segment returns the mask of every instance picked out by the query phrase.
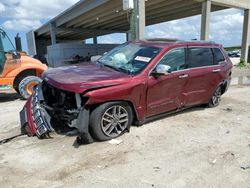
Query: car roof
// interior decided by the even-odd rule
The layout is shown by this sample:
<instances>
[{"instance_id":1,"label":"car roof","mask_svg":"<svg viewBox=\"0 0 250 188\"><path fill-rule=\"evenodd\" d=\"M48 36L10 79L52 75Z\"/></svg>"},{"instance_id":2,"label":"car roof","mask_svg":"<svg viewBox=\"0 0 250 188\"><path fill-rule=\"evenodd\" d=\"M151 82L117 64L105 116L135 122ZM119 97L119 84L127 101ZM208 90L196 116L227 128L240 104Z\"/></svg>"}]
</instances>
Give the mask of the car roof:
<instances>
[{"instance_id":1,"label":"car roof","mask_svg":"<svg viewBox=\"0 0 250 188\"><path fill-rule=\"evenodd\" d=\"M175 39L147 39L149 40L144 40L130 41L133 43L141 44L154 47L161 48L175 47L186 46L190 46L211 47L220 47L223 45L210 41L196 41L198 40L187 41Z\"/></svg>"}]
</instances>

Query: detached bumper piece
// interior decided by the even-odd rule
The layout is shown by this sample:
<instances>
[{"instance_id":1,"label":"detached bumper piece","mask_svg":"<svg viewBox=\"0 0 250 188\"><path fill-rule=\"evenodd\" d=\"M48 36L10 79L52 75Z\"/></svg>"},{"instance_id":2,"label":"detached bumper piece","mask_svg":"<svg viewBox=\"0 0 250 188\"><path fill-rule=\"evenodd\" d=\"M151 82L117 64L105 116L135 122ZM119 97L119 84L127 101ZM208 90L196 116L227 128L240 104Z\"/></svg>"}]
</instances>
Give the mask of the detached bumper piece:
<instances>
[{"instance_id":1,"label":"detached bumper piece","mask_svg":"<svg viewBox=\"0 0 250 188\"><path fill-rule=\"evenodd\" d=\"M42 107L40 102L44 100L42 92L40 85L36 87L33 94L29 99L20 113L21 130L23 134L25 131L28 135L32 136L37 135L38 138L44 138L49 135L50 132L54 131L53 127L51 126L50 121L51 118L44 108Z\"/></svg>"},{"instance_id":2,"label":"detached bumper piece","mask_svg":"<svg viewBox=\"0 0 250 188\"><path fill-rule=\"evenodd\" d=\"M41 107L40 100L43 99L43 96L41 91L42 90L37 87L33 96L32 95L31 103L32 115L34 123L34 125L36 129L36 135L40 138L42 138L47 135L54 130L50 123L50 117L46 111L46 110Z\"/></svg>"},{"instance_id":3,"label":"detached bumper piece","mask_svg":"<svg viewBox=\"0 0 250 188\"><path fill-rule=\"evenodd\" d=\"M79 94L72 94L76 102L75 103L73 99L72 106L75 108L66 108L69 104L69 100L65 102L66 97L65 94L58 91L53 90L51 94L56 93L60 95L56 96L52 96L55 98L49 98L51 93L47 90L46 92L46 96L43 96L43 91L41 85L38 85L35 89L33 94L28 100L24 107L20 113L21 129L22 133L26 133L30 136L35 136L35 135L39 138L48 138L50 137L49 133L55 131L52 125L56 128L58 128L58 122L61 127L66 126L77 129L79 134L76 140L77 144L88 144L93 142L93 138L91 136L89 132L89 109L84 108L80 97L79 98ZM50 106L48 101L53 101L55 99L61 103L56 108L54 105L55 103ZM76 114L71 112L79 109ZM56 120L59 120L57 123Z\"/></svg>"}]
</instances>

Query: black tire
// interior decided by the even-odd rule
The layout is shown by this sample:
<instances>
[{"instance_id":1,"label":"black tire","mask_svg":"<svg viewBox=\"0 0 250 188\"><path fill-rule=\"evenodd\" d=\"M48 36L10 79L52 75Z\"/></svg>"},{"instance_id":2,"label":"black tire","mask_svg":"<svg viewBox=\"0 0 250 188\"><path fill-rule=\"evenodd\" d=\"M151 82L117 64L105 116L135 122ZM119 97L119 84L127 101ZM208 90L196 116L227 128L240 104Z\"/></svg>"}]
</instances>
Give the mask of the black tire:
<instances>
[{"instance_id":1,"label":"black tire","mask_svg":"<svg viewBox=\"0 0 250 188\"><path fill-rule=\"evenodd\" d=\"M14 88L16 92L16 93L20 95L20 92L18 88L16 87L14 87Z\"/></svg>"},{"instance_id":2,"label":"black tire","mask_svg":"<svg viewBox=\"0 0 250 188\"><path fill-rule=\"evenodd\" d=\"M92 136L96 139L100 141L104 141L112 139L120 136L129 129L133 119L133 112L129 104L125 102L108 102L103 104L102 104L94 109L91 113L90 116L90 129ZM110 115L106 115L112 112L117 111L114 113L116 117ZM113 130L109 135L108 132L112 129ZM126 118L128 120L125 122ZM108 120L108 122L104 121ZM106 131L104 130L107 129Z\"/></svg>"},{"instance_id":3,"label":"black tire","mask_svg":"<svg viewBox=\"0 0 250 188\"><path fill-rule=\"evenodd\" d=\"M28 77L24 77L19 84L19 90L20 94L24 99L28 99L29 98L31 94L30 90L31 88L29 87L32 87L41 83L42 81L42 79L36 76L26 76ZM31 84L32 86L29 85Z\"/></svg>"},{"instance_id":4,"label":"black tire","mask_svg":"<svg viewBox=\"0 0 250 188\"><path fill-rule=\"evenodd\" d=\"M15 80L13 88L14 88L16 92L20 95L19 86L20 82L22 81L23 77L19 77L19 78L16 79L18 80Z\"/></svg>"},{"instance_id":5,"label":"black tire","mask_svg":"<svg viewBox=\"0 0 250 188\"><path fill-rule=\"evenodd\" d=\"M209 106L210 108L218 106L221 100L222 91L222 87L220 86L218 87L217 88L214 92L208 104L208 108Z\"/></svg>"}]
</instances>

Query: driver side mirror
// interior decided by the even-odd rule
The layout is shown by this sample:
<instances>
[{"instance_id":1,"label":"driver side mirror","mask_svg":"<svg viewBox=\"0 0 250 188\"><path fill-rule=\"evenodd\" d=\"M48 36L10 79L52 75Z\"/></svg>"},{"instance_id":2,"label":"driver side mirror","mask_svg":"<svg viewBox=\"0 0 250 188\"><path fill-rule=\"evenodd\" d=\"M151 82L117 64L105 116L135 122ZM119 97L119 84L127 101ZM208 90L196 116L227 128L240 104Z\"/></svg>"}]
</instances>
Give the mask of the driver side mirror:
<instances>
[{"instance_id":1,"label":"driver side mirror","mask_svg":"<svg viewBox=\"0 0 250 188\"><path fill-rule=\"evenodd\" d=\"M161 64L159 65L157 65L155 69L152 73L152 75L158 77L158 76L169 75L167 74L171 73L171 67L169 65L165 65Z\"/></svg>"}]
</instances>

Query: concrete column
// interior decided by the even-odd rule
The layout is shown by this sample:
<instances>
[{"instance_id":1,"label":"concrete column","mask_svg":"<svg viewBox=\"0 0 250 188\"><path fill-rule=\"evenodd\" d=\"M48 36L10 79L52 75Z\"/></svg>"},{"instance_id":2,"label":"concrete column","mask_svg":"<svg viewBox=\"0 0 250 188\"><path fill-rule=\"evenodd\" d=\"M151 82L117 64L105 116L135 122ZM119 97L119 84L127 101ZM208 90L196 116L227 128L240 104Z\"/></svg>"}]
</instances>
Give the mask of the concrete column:
<instances>
[{"instance_id":1,"label":"concrete column","mask_svg":"<svg viewBox=\"0 0 250 188\"><path fill-rule=\"evenodd\" d=\"M52 23L48 24L50 25L50 29L51 43L52 45L56 44L56 28L55 23L50 22Z\"/></svg>"},{"instance_id":2,"label":"concrete column","mask_svg":"<svg viewBox=\"0 0 250 188\"><path fill-rule=\"evenodd\" d=\"M248 55L249 43L250 27L250 10L248 9L244 11L244 22L243 29L242 44L241 59L242 59L246 62L248 62Z\"/></svg>"},{"instance_id":3,"label":"concrete column","mask_svg":"<svg viewBox=\"0 0 250 188\"><path fill-rule=\"evenodd\" d=\"M129 29L130 34L130 38L131 40L135 40L136 38L136 32L137 16L137 1L139 0L133 0L134 4L134 9L131 10L130 15L130 31Z\"/></svg>"},{"instance_id":4,"label":"concrete column","mask_svg":"<svg viewBox=\"0 0 250 188\"><path fill-rule=\"evenodd\" d=\"M98 42L97 41L97 37L93 37L93 44L97 44Z\"/></svg>"},{"instance_id":5,"label":"concrete column","mask_svg":"<svg viewBox=\"0 0 250 188\"><path fill-rule=\"evenodd\" d=\"M202 2L202 7L201 24L201 34L200 39L203 40L208 40L209 38L209 31L210 21L211 5L211 0L204 0L206 1Z\"/></svg>"},{"instance_id":6,"label":"concrete column","mask_svg":"<svg viewBox=\"0 0 250 188\"><path fill-rule=\"evenodd\" d=\"M137 14L136 13L137 17L136 22L137 22L136 27L136 39L143 40L145 37L145 24L146 26L145 17L145 0L137 0L137 4L135 6Z\"/></svg>"},{"instance_id":7,"label":"concrete column","mask_svg":"<svg viewBox=\"0 0 250 188\"><path fill-rule=\"evenodd\" d=\"M130 39L130 35L129 37L130 33L128 32L126 32L126 41L129 41Z\"/></svg>"}]
</instances>

